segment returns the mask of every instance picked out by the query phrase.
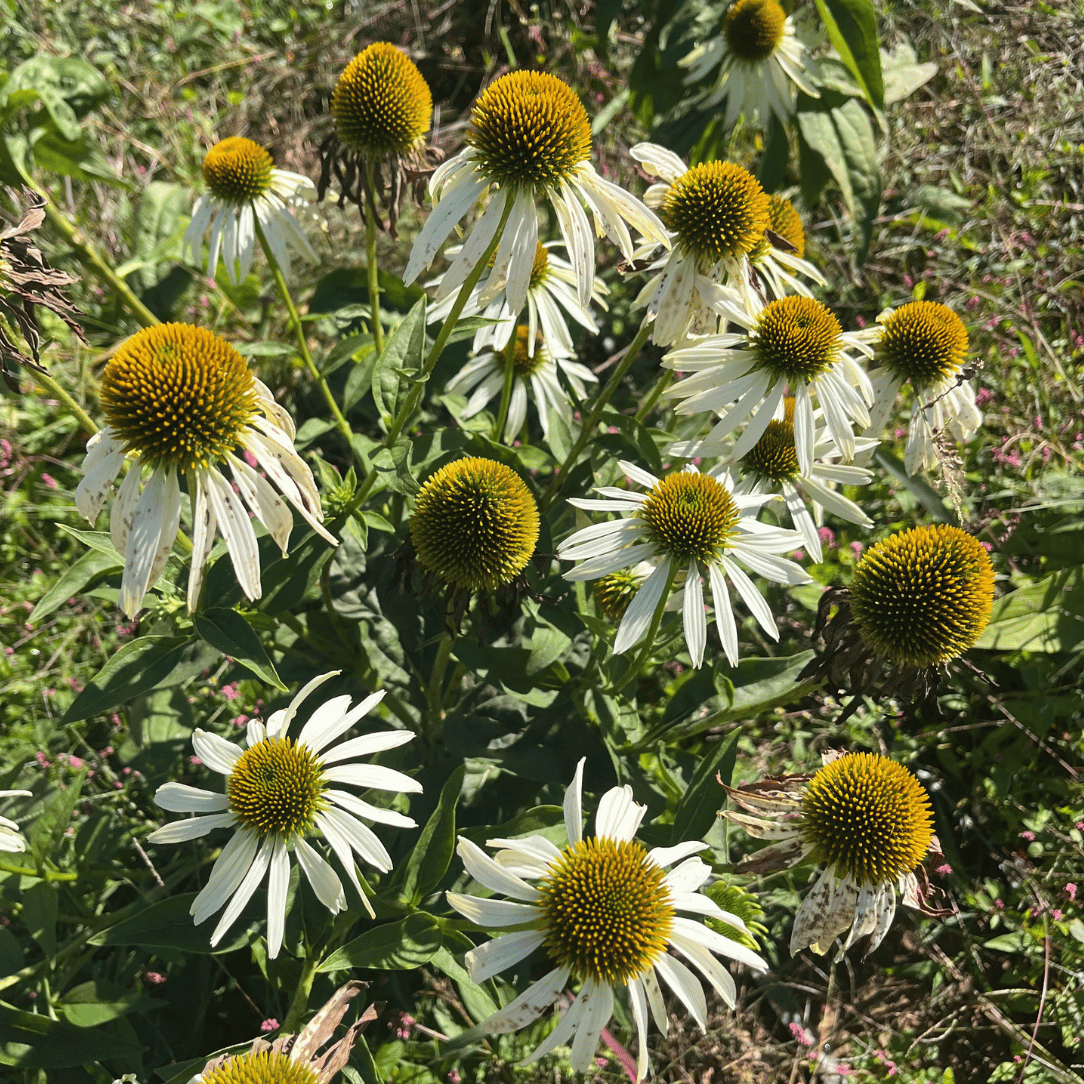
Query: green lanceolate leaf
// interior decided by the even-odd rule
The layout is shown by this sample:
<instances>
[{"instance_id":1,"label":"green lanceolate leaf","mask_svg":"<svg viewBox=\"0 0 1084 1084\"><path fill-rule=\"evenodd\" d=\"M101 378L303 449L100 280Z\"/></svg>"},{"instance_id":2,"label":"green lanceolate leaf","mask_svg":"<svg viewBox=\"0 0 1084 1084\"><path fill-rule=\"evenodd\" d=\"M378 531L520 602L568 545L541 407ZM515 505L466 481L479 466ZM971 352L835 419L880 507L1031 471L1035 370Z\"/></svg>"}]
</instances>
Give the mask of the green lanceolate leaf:
<instances>
[{"instance_id":1,"label":"green lanceolate leaf","mask_svg":"<svg viewBox=\"0 0 1084 1084\"><path fill-rule=\"evenodd\" d=\"M122 560L115 551L111 554L92 549L80 558L72 565L64 570L57 582L40 599L27 620L33 625L55 611L70 598L83 590L90 582L103 573L123 566Z\"/></svg>"},{"instance_id":2,"label":"green lanceolate leaf","mask_svg":"<svg viewBox=\"0 0 1084 1084\"><path fill-rule=\"evenodd\" d=\"M421 368L425 339L425 322L426 304L424 298L417 302L389 338L373 369L372 392L375 404L385 426L389 424L397 409L401 386L417 378Z\"/></svg>"},{"instance_id":3,"label":"green lanceolate leaf","mask_svg":"<svg viewBox=\"0 0 1084 1084\"><path fill-rule=\"evenodd\" d=\"M51 1019L41 1014L30 1014L0 1004L0 1064L28 1069L35 1068L70 1068L100 1061L139 1056L142 1046L114 1027L77 1027L67 1022Z\"/></svg>"},{"instance_id":4,"label":"green lanceolate leaf","mask_svg":"<svg viewBox=\"0 0 1084 1084\"><path fill-rule=\"evenodd\" d=\"M320 964L316 971L323 973L348 969L413 970L429 962L440 948L442 939L438 921L426 913L416 913L396 922L384 924L369 930L335 952Z\"/></svg>"},{"instance_id":5,"label":"green lanceolate leaf","mask_svg":"<svg viewBox=\"0 0 1084 1084\"><path fill-rule=\"evenodd\" d=\"M455 816L457 804L462 790L465 766L461 764L448 779L443 788L436 808L419 835L417 842L406 864L401 894L403 900L413 906L437 885L449 866L455 845Z\"/></svg>"},{"instance_id":6,"label":"green lanceolate leaf","mask_svg":"<svg viewBox=\"0 0 1084 1084\"><path fill-rule=\"evenodd\" d=\"M220 954L232 951L248 943L249 936L244 923L235 924L216 947L209 946L210 927L198 928L194 925L190 911L196 893L183 893L158 902L94 934L88 941L93 946L138 946L150 949L173 948L196 954Z\"/></svg>"},{"instance_id":7,"label":"green lanceolate leaf","mask_svg":"<svg viewBox=\"0 0 1084 1084\"><path fill-rule=\"evenodd\" d=\"M884 109L885 93L877 35L876 12L871 0L814 0L830 41L863 90L870 105L879 111Z\"/></svg>"},{"instance_id":8,"label":"green lanceolate leaf","mask_svg":"<svg viewBox=\"0 0 1084 1084\"><path fill-rule=\"evenodd\" d=\"M735 730L717 743L696 769L688 787L675 812L672 837L674 843L689 840L703 839L714 822L725 793L716 778L718 774L724 783L730 784L736 758L739 731Z\"/></svg>"},{"instance_id":9,"label":"green lanceolate leaf","mask_svg":"<svg viewBox=\"0 0 1084 1084\"><path fill-rule=\"evenodd\" d=\"M213 608L195 616L194 623L197 631L203 639L223 653L243 665L263 681L285 691L286 687L282 682L255 632L243 616L235 611L221 608Z\"/></svg>"}]
</instances>

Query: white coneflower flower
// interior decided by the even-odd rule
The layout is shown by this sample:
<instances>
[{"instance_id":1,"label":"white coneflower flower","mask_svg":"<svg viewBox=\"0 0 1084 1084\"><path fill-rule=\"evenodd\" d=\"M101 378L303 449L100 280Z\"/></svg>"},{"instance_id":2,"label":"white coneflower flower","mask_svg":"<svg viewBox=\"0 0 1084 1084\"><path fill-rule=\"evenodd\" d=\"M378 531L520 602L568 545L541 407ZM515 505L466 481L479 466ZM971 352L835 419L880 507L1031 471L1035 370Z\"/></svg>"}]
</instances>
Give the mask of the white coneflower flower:
<instances>
[{"instance_id":1,"label":"white coneflower flower","mask_svg":"<svg viewBox=\"0 0 1084 1084\"><path fill-rule=\"evenodd\" d=\"M690 334L706 334L718 330L719 313L713 308L716 284L729 283L744 296L749 292L749 254L759 245L770 222L770 199L750 172L735 163L709 162L688 168L678 156L658 145L643 142L633 147L630 152L649 174L662 179L645 193L646 205L658 208L661 220L671 232L672 250L653 266L654 274L636 299L635 306L646 306L648 319L653 321L652 341L663 346L681 342Z\"/></svg>"},{"instance_id":2,"label":"white coneflower flower","mask_svg":"<svg viewBox=\"0 0 1084 1084\"><path fill-rule=\"evenodd\" d=\"M958 315L941 303L918 301L881 313L877 326L865 334L874 345L874 361L878 367L870 373L876 405L870 412L869 435L880 437L902 385L909 384L914 394L905 452L905 469L909 475L935 466L940 462L933 433L947 430L960 443L970 438L983 423L973 388L964 375L969 343L967 330Z\"/></svg>"},{"instance_id":3,"label":"white coneflower flower","mask_svg":"<svg viewBox=\"0 0 1084 1084\"><path fill-rule=\"evenodd\" d=\"M626 222L651 242L667 244L666 232L652 212L618 186L601 178L590 163L591 131L587 116L575 92L558 77L535 71L515 71L496 80L480 96L473 109L466 149L445 163L433 175L429 189L436 202L413 247L403 280L410 284L432 262L452 229L484 194L493 195L442 280L442 292L455 293L489 248L510 201L511 207L486 289L504 280L509 307L518 314L526 300L538 237L536 202L544 197L553 208L575 273L579 303L586 307L592 295L595 261L594 232L582 204L587 204L598 230L616 243L627 260L633 258L634 249Z\"/></svg>"},{"instance_id":4,"label":"white coneflower flower","mask_svg":"<svg viewBox=\"0 0 1084 1084\"><path fill-rule=\"evenodd\" d=\"M796 87L815 99L820 92L808 73L816 69L807 49L797 38L793 21L775 0L734 0L726 10L721 33L698 46L680 62L690 70L687 82L698 82L718 66L719 70L715 87L702 103L709 107L727 98L725 126L729 131L740 115L756 117L765 129L772 114L785 124L796 112Z\"/></svg>"},{"instance_id":5,"label":"white coneflower flower","mask_svg":"<svg viewBox=\"0 0 1084 1084\"><path fill-rule=\"evenodd\" d=\"M526 419L528 398L533 398L545 441L549 439L551 412L555 412L569 424L572 419L572 404L559 379L558 370L562 372L581 402L586 393L585 383L597 380L590 369L576 362L566 352L554 353L547 347L532 343L528 326L520 325L513 348L513 381L503 439L508 444L520 433ZM470 361L447 386L447 391L466 394L474 388L462 417L466 420L481 411L492 398L501 396L507 362L505 349L490 348L482 355Z\"/></svg>"},{"instance_id":6,"label":"white coneflower flower","mask_svg":"<svg viewBox=\"0 0 1084 1084\"><path fill-rule=\"evenodd\" d=\"M314 262L317 257L291 210L292 206L316 199L316 188L307 177L274 168L270 154L256 142L243 137L231 137L217 143L206 155L203 165L203 177L209 191L198 198L183 243L184 250L191 250L195 261L199 263L203 236L209 225L211 233L206 275L214 278L221 252L229 280L234 286L248 277L257 241L257 222L277 263L286 276L291 272L289 250L292 246Z\"/></svg>"},{"instance_id":7,"label":"white coneflower flower","mask_svg":"<svg viewBox=\"0 0 1084 1084\"><path fill-rule=\"evenodd\" d=\"M0 851L14 853L26 851L26 840L19 829L19 825L15 821L0 815ZM32 796L32 792L26 790L12 789L0 790L0 798L20 796L28 797Z\"/></svg>"},{"instance_id":8,"label":"white coneflower flower","mask_svg":"<svg viewBox=\"0 0 1084 1084\"><path fill-rule=\"evenodd\" d=\"M768 605L738 561L766 579L793 585L810 581L799 565L778 555L795 551L802 541L796 532L770 527L748 514L772 498L768 495L745 496L732 493L722 481L690 465L661 479L623 460L619 464L627 476L650 490L645 495L613 487L598 487L604 499L570 499L571 504L584 510L629 513L622 518L589 526L573 534L558 546L559 558L584 562L564 575L571 581L594 580L647 561L654 567L623 614L613 648L618 655L638 643L650 627L658 605L679 574L684 574L682 614L685 637L694 666L702 665L707 634L702 577L710 582L717 626L726 655L732 666L738 663L737 629L727 584L728 578L767 635L778 640L778 632Z\"/></svg>"},{"instance_id":9,"label":"white coneflower flower","mask_svg":"<svg viewBox=\"0 0 1084 1084\"><path fill-rule=\"evenodd\" d=\"M925 905L917 872L934 840L930 800L916 778L901 765L878 755L859 753L834 758L813 775L791 775L726 791L746 813L727 811L722 815L755 837L774 841L738 864L737 872L762 874L812 861L825 868L797 911L790 943L792 955L807 947L822 955L836 938L850 929L839 953L840 957L858 938L869 935L868 954L881 942L895 917L897 889L905 904L929 914L939 913Z\"/></svg>"},{"instance_id":10,"label":"white coneflower flower","mask_svg":"<svg viewBox=\"0 0 1084 1084\"><path fill-rule=\"evenodd\" d=\"M193 731L193 749L203 764L227 778L225 795L170 781L158 788L154 801L165 810L203 814L159 828L147 837L151 843L179 843L198 838L217 828L235 829L214 865L207 883L192 904L191 913L197 926L225 906L209 943L216 946L263 880L268 882L268 956L277 957L283 937L292 854L322 903L334 914L348 907L339 875L306 838L319 835L331 846L371 916L373 911L363 891L354 865L354 853L383 873L393 868L388 851L363 820L403 827L415 827L415 821L392 810L371 805L335 784L413 794L423 789L415 780L391 768L359 762L362 757L400 746L415 736L408 730L381 731L332 745L383 699L384 690L370 695L351 709L349 695L337 696L318 707L295 740L285 736L301 702L317 687L341 672L331 671L308 682L284 709L274 712L266 723L248 722L244 748L199 728Z\"/></svg>"},{"instance_id":11,"label":"white coneflower flower","mask_svg":"<svg viewBox=\"0 0 1084 1084\"><path fill-rule=\"evenodd\" d=\"M665 1036L668 1022L659 979L675 993L702 1029L706 1029L707 1005L700 979L670 949L694 965L731 1008L735 1003L737 986L713 954L724 955L762 973L767 967L755 952L686 915L714 917L743 933L747 930L740 917L725 912L700 890L711 874L711 867L693 855L707 846L699 840L650 850L635 838L647 808L634 802L630 786L612 788L600 799L593 837L584 838L582 828L582 779L584 760L580 761L564 799L565 848L541 836L486 841L497 850L494 857L461 836L457 852L471 876L488 890L510 897L511 901L447 893L448 902L464 917L482 927L517 928L470 951L465 959L473 981L480 982L519 963L541 947L553 965L546 975L480 1026L489 1034L509 1033L531 1024L556 1000L569 982L580 984L579 992L556 1026L523 1064L533 1062L560 1046L570 1044L572 1068L583 1073L592 1063L602 1031L612 1016L615 988L626 990L638 1037L637 1083L648 1073L648 1013Z\"/></svg>"},{"instance_id":12,"label":"white coneflower flower","mask_svg":"<svg viewBox=\"0 0 1084 1084\"><path fill-rule=\"evenodd\" d=\"M205 567L218 531L224 538L241 587L250 600L261 595L259 556L249 510L264 525L285 555L293 520L285 498L320 536L335 546L338 541L322 527L320 502L311 470L293 449L294 423L233 347L209 330L183 324L162 324L140 331L123 343L107 364L101 383L101 403L109 424L89 440L75 499L78 511L93 523L125 462L130 466L112 507L110 525L113 542L124 561L120 605L130 618L140 611L144 595L163 571L180 527L182 477L186 481L193 522L193 547L187 593L189 611L196 607ZM239 495L221 470L228 464ZM253 456L259 471L243 459L246 452ZM144 485L143 468L151 469Z\"/></svg>"},{"instance_id":13,"label":"white coneflower flower","mask_svg":"<svg viewBox=\"0 0 1084 1084\"><path fill-rule=\"evenodd\" d=\"M530 355L534 354L540 342L554 356L571 356L575 350L565 314L593 334L599 329L589 307L581 305L575 292L577 285L572 265L553 251L557 241L537 244L527 294L527 342ZM517 330L517 322L522 312L514 313L507 302L506 282L501 282L497 294L484 293L482 283L475 288L462 311L462 318L477 316L491 323L479 328L474 337L471 351L478 356L487 348L502 350ZM451 294L426 311L429 322L442 321L448 316L456 297ZM605 310L608 287L596 277L590 301ZM441 294L442 275L430 283ZM447 249L448 257L455 256L460 250L459 246Z\"/></svg>"},{"instance_id":14,"label":"white coneflower flower","mask_svg":"<svg viewBox=\"0 0 1084 1084\"><path fill-rule=\"evenodd\" d=\"M868 376L849 351L871 352L861 333L843 333L836 317L820 301L790 294L752 311L745 308L739 295L719 287L717 304L723 317L746 330L712 336L666 355L664 365L693 374L666 391L668 396L682 400L676 409L681 415L711 411L721 416L710 437L716 442L748 421L731 454L740 459L761 438L786 395L795 398L794 427L798 460L803 474L812 472L814 438L814 401L816 397L833 440L847 460L853 459L855 449L852 422L867 427L874 393Z\"/></svg>"},{"instance_id":15,"label":"white coneflower flower","mask_svg":"<svg viewBox=\"0 0 1084 1084\"><path fill-rule=\"evenodd\" d=\"M873 479L872 473L865 469L835 462L842 455L825 428L819 429L815 438L812 469L808 473L801 471L796 454L793 422L794 400L788 397L755 446L738 461L730 455L729 442L717 446L705 440L672 445L670 454L684 458L721 457L725 463L710 472L714 475L735 469L741 477L734 491L739 494L779 494L786 505L794 526L798 530L813 561L820 563L823 555L818 529L822 520L822 510L865 528L873 527L872 521L858 505L835 489L836 485L865 485ZM856 438L856 453L864 451L870 442ZM808 509L806 501L813 503L813 515Z\"/></svg>"}]
</instances>

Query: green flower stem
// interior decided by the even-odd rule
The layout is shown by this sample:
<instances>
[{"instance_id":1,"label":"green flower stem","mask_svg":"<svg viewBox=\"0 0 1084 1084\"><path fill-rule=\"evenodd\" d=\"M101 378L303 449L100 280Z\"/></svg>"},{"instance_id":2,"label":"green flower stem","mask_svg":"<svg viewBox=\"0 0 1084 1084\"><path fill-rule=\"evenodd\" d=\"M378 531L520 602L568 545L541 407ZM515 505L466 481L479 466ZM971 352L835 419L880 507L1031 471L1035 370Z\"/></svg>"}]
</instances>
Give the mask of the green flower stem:
<instances>
[{"instance_id":1,"label":"green flower stem","mask_svg":"<svg viewBox=\"0 0 1084 1084\"><path fill-rule=\"evenodd\" d=\"M55 229L62 235L71 247L77 260L89 271L116 294L122 303L142 326L148 328L158 325L161 321L142 303L123 279L118 276L114 270L83 232L54 205L47 192L24 173L23 180L45 201L44 210L46 216Z\"/></svg>"},{"instance_id":2,"label":"green flower stem","mask_svg":"<svg viewBox=\"0 0 1084 1084\"><path fill-rule=\"evenodd\" d=\"M38 879L48 882L66 882L78 880L81 875L78 873L63 872L45 869L40 870L15 864L15 863L0 859L0 872Z\"/></svg>"},{"instance_id":3,"label":"green flower stem","mask_svg":"<svg viewBox=\"0 0 1084 1084\"><path fill-rule=\"evenodd\" d=\"M375 350L378 356L383 350L383 334L380 313L380 292L378 276L375 209L371 198L367 196L365 202L366 248L368 287L372 312L371 321ZM366 193L375 191L375 165L370 159L366 164L367 181Z\"/></svg>"},{"instance_id":4,"label":"green flower stem","mask_svg":"<svg viewBox=\"0 0 1084 1084\"><path fill-rule=\"evenodd\" d=\"M645 401L635 415L635 420L642 423L653 409L662 395L669 386L675 375L673 370L666 370L660 377Z\"/></svg>"},{"instance_id":5,"label":"green flower stem","mask_svg":"<svg viewBox=\"0 0 1084 1084\"><path fill-rule=\"evenodd\" d=\"M254 216L255 231L275 280L280 295L287 309L291 325L294 330L300 354L307 370L323 396L333 417L337 429L363 470L370 465L363 459L359 450L354 447L353 432L338 405L325 378L316 366L308 347L301 318L293 302L291 294L258 219Z\"/></svg>"},{"instance_id":6,"label":"green flower stem","mask_svg":"<svg viewBox=\"0 0 1084 1084\"><path fill-rule=\"evenodd\" d=\"M33 370L26 370L34 381L40 387L59 400L84 430L91 434L98 433L99 427L73 398L51 375Z\"/></svg>"},{"instance_id":7,"label":"green flower stem","mask_svg":"<svg viewBox=\"0 0 1084 1084\"><path fill-rule=\"evenodd\" d=\"M281 1028L281 1034L297 1033L301 1030L300 1025L306 1013L313 983L319 966L322 960L322 952L311 951L304 954L301 973L298 979L293 999Z\"/></svg>"},{"instance_id":8,"label":"green flower stem","mask_svg":"<svg viewBox=\"0 0 1084 1084\"><path fill-rule=\"evenodd\" d=\"M412 388L403 404L389 425L383 446L389 448L394 445L416 409L428 380L474 288L489 265L490 260L496 250L515 201L508 199L500 223L488 248L469 274L444 322L419 375L415 378ZM360 504L371 492L378 478L378 472L374 469L368 473L355 499Z\"/></svg>"},{"instance_id":9,"label":"green flower stem","mask_svg":"<svg viewBox=\"0 0 1084 1084\"><path fill-rule=\"evenodd\" d=\"M556 472L548 488L539 501L539 509L542 513L550 507L559 494L568 476L569 471L594 434L603 410L626 376L631 366L650 337L652 324L645 323L627 350L625 356L614 371L609 381L596 400L591 412L584 421L581 432L572 449Z\"/></svg>"},{"instance_id":10,"label":"green flower stem","mask_svg":"<svg viewBox=\"0 0 1084 1084\"><path fill-rule=\"evenodd\" d=\"M655 640L669 596L679 570L677 562L671 560L671 565L663 591L656 608L639 653L622 678L608 691L609 695L615 696L627 687L640 672L652 653Z\"/></svg>"},{"instance_id":11,"label":"green flower stem","mask_svg":"<svg viewBox=\"0 0 1084 1084\"><path fill-rule=\"evenodd\" d=\"M435 741L439 739L439 729L444 717L444 710L442 690L444 677L454 643L454 637L450 632L444 631L439 642L427 689L427 700L429 707L428 720L430 727L430 740Z\"/></svg>"},{"instance_id":12,"label":"green flower stem","mask_svg":"<svg viewBox=\"0 0 1084 1084\"><path fill-rule=\"evenodd\" d=\"M516 330L514 329L505 350L505 369L500 406L493 435L494 442L502 443L502 436L507 419L514 380L515 349L517 340Z\"/></svg>"}]
</instances>

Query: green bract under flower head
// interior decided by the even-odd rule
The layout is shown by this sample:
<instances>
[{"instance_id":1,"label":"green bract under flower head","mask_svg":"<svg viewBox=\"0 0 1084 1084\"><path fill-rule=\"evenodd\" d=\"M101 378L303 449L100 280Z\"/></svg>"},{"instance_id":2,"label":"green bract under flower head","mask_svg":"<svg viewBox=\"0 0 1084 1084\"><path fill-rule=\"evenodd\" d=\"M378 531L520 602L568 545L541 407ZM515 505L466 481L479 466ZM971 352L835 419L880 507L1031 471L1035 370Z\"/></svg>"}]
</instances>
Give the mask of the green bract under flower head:
<instances>
[{"instance_id":1,"label":"green bract under flower head","mask_svg":"<svg viewBox=\"0 0 1084 1084\"><path fill-rule=\"evenodd\" d=\"M138 454L145 462L182 472L216 464L237 446L239 436L259 411L254 379L245 360L231 345L207 329L181 324L162 324L137 332L120 347L107 365L101 384L101 404L113 431L124 444L124 452Z\"/></svg>"},{"instance_id":2,"label":"green bract under flower head","mask_svg":"<svg viewBox=\"0 0 1084 1084\"><path fill-rule=\"evenodd\" d=\"M754 63L768 60L782 40L786 18L786 13L776 0L735 0L727 10L723 28L729 51L741 60Z\"/></svg>"},{"instance_id":3,"label":"green bract under flower head","mask_svg":"<svg viewBox=\"0 0 1084 1084\"><path fill-rule=\"evenodd\" d=\"M206 155L202 168L203 178L212 196L226 203L239 204L249 202L267 193L272 186L273 161L269 153L257 143L244 137L231 137L217 143Z\"/></svg>"},{"instance_id":4,"label":"green bract under flower head","mask_svg":"<svg viewBox=\"0 0 1084 1084\"><path fill-rule=\"evenodd\" d=\"M618 622L622 619L630 603L644 581L644 576L637 574L634 569L620 569L597 580L593 590L594 596L601 610L611 621Z\"/></svg>"},{"instance_id":5,"label":"green bract under flower head","mask_svg":"<svg viewBox=\"0 0 1084 1084\"><path fill-rule=\"evenodd\" d=\"M707 267L725 259L736 260L749 253L762 238L769 221L769 199L756 179L742 167L729 162L708 162L693 167L671 184L659 212L663 223L678 236L679 243Z\"/></svg>"},{"instance_id":6,"label":"green bract under flower head","mask_svg":"<svg viewBox=\"0 0 1084 1084\"><path fill-rule=\"evenodd\" d=\"M466 140L473 148L482 173L501 186L530 188L537 192L556 186L572 176L577 166L588 158L591 150L591 132L586 113L572 88L555 76L533 71L516 71L497 79L480 96L474 107Z\"/></svg>"},{"instance_id":7,"label":"green bract under flower head","mask_svg":"<svg viewBox=\"0 0 1084 1084\"><path fill-rule=\"evenodd\" d=\"M533 291L543 284L550 277L550 264L548 250L540 241L536 246L528 290Z\"/></svg>"},{"instance_id":8,"label":"green bract under flower head","mask_svg":"<svg viewBox=\"0 0 1084 1084\"><path fill-rule=\"evenodd\" d=\"M477 457L461 459L440 469L426 481L416 499L410 526L411 537L422 566L452 587L463 589L491 591L509 583L523 570L534 553L539 533L539 518L536 503L526 485L514 471L500 463Z\"/></svg>"},{"instance_id":9,"label":"green bract under flower head","mask_svg":"<svg viewBox=\"0 0 1084 1084\"><path fill-rule=\"evenodd\" d=\"M764 911L755 895L739 885L717 881L702 890L704 894L724 911L741 919L747 927L744 931L717 918L707 917L706 924L712 930L755 951L761 947L753 934L763 936L769 931L760 920L764 917Z\"/></svg>"},{"instance_id":10,"label":"green bract under flower head","mask_svg":"<svg viewBox=\"0 0 1084 1084\"><path fill-rule=\"evenodd\" d=\"M202 1074L202 1084L317 1084L322 1078L309 1064L292 1060L286 1053L266 1052L240 1054L228 1059L222 1064Z\"/></svg>"},{"instance_id":11,"label":"green bract under flower head","mask_svg":"<svg viewBox=\"0 0 1084 1084\"><path fill-rule=\"evenodd\" d=\"M337 135L344 145L356 151L372 156L405 155L419 147L430 127L432 100L428 86L415 64L395 46L385 42L371 44L356 56L342 73L332 95L331 106Z\"/></svg>"},{"instance_id":12,"label":"green bract under flower head","mask_svg":"<svg viewBox=\"0 0 1084 1084\"><path fill-rule=\"evenodd\" d=\"M944 663L959 656L973 646L987 626L993 599L994 572L985 548L974 537L951 525L923 526L893 535L868 550L856 567L851 587L851 609L864 640L874 652L895 662L922 668Z\"/></svg>"},{"instance_id":13,"label":"green bract under flower head","mask_svg":"<svg viewBox=\"0 0 1084 1084\"><path fill-rule=\"evenodd\" d=\"M530 354L529 327L525 325L519 325L516 330L515 343L513 349L513 368L515 376L522 379L531 376L542 368L548 360L548 355L540 336L536 336L535 349L534 353Z\"/></svg>"},{"instance_id":14,"label":"green bract under flower head","mask_svg":"<svg viewBox=\"0 0 1084 1084\"><path fill-rule=\"evenodd\" d=\"M287 837L307 833L312 827L315 816L323 806L321 795L325 787L323 773L315 755L306 747L298 745L289 738L267 738L245 750L235 764L228 778L227 787L230 808L242 822L262 836L274 835Z\"/></svg>"},{"instance_id":15,"label":"green bract under flower head","mask_svg":"<svg viewBox=\"0 0 1084 1084\"><path fill-rule=\"evenodd\" d=\"M730 546L731 540L735 537L741 513L728 489L711 475L682 470L662 478L645 500L638 514L647 524L649 536L660 552L684 564L693 560L709 564L715 563Z\"/></svg>"},{"instance_id":16,"label":"green bract under flower head","mask_svg":"<svg viewBox=\"0 0 1084 1084\"><path fill-rule=\"evenodd\" d=\"M743 470L776 483L792 480L800 475L800 467L796 453L793 421L794 409L794 399L788 396L784 401L785 417L781 420L772 420L760 440L741 460Z\"/></svg>"},{"instance_id":17,"label":"green bract under flower head","mask_svg":"<svg viewBox=\"0 0 1084 1084\"><path fill-rule=\"evenodd\" d=\"M902 766L882 756L862 753L843 756L820 769L809 782L801 801L800 835L804 842L812 845L814 859L842 877L848 875L861 887L894 882L918 866L927 852L933 835L930 800L916 778Z\"/></svg>"},{"instance_id":18,"label":"green bract under flower head","mask_svg":"<svg viewBox=\"0 0 1084 1084\"><path fill-rule=\"evenodd\" d=\"M953 311L940 303L919 301L904 305L883 319L881 336L877 344L875 358L879 364L889 369L898 380L911 382L918 390L954 375L963 366L968 350L968 334L963 322Z\"/></svg>"},{"instance_id":19,"label":"green bract under flower head","mask_svg":"<svg viewBox=\"0 0 1084 1084\"><path fill-rule=\"evenodd\" d=\"M760 313L752 339L756 367L771 373L778 379L794 384L814 379L833 365L840 355L843 343L841 326L835 316L821 302L803 296L791 295L770 302Z\"/></svg>"},{"instance_id":20,"label":"green bract under flower head","mask_svg":"<svg viewBox=\"0 0 1084 1084\"><path fill-rule=\"evenodd\" d=\"M546 949L557 965L568 968L575 979L615 984L624 983L643 972L665 952L675 912L663 869L650 859L644 846L635 840L625 842L606 838L591 838L568 846L553 863L548 878L539 884L538 906L544 914L539 926L547 933Z\"/></svg>"}]
</instances>

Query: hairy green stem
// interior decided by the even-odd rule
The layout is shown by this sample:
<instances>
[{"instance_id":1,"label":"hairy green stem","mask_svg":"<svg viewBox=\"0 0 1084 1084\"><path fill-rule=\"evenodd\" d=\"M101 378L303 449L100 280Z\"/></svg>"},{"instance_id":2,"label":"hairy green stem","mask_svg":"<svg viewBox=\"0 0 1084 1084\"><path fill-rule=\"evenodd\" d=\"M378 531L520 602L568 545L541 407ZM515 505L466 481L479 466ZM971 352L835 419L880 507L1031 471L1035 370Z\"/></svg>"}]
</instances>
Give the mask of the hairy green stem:
<instances>
[{"instance_id":1,"label":"hairy green stem","mask_svg":"<svg viewBox=\"0 0 1084 1084\"><path fill-rule=\"evenodd\" d=\"M442 633L427 688L429 735L431 741L439 740L439 731L444 715L444 710L442 690L444 677L454 643L454 636L446 630Z\"/></svg>"},{"instance_id":2,"label":"hairy green stem","mask_svg":"<svg viewBox=\"0 0 1084 1084\"><path fill-rule=\"evenodd\" d=\"M381 354L383 347L383 335L380 312L380 292L378 276L375 209L371 198L367 196L365 202L366 248L368 288L372 313L371 322L376 355ZM372 160L366 162L367 179L366 192L371 193L375 188L375 166Z\"/></svg>"},{"instance_id":3,"label":"hairy green stem","mask_svg":"<svg viewBox=\"0 0 1084 1084\"><path fill-rule=\"evenodd\" d=\"M570 469L592 437L603 410L626 376L631 366L650 337L652 324L644 323L627 350L625 356L615 369L609 381L596 400L591 412L583 423L580 434L568 455L557 470L553 479L539 502L540 511L546 511L558 496L567 478Z\"/></svg>"},{"instance_id":4,"label":"hairy green stem","mask_svg":"<svg viewBox=\"0 0 1084 1084\"><path fill-rule=\"evenodd\" d=\"M363 470L369 470L369 465L353 442L353 432L338 405L325 378L320 372L313 359L307 343L301 318L294 304L288 287L258 219L254 216L255 231L275 280L279 294L287 310L291 326L294 331L300 355L310 376L320 390L331 413L338 431L346 443L349 450Z\"/></svg>"},{"instance_id":5,"label":"hairy green stem","mask_svg":"<svg viewBox=\"0 0 1084 1084\"><path fill-rule=\"evenodd\" d=\"M663 591L654 612L641 649L636 658L624 675L608 692L615 696L627 687L640 672L653 650L655 640L671 590L678 572L678 564L672 560Z\"/></svg>"},{"instance_id":6,"label":"hairy green stem","mask_svg":"<svg viewBox=\"0 0 1084 1084\"><path fill-rule=\"evenodd\" d=\"M309 997L318 967L321 961L321 954L315 951L305 953L303 958L301 974L298 980L293 999L281 1028L281 1034L298 1033L307 1009Z\"/></svg>"},{"instance_id":7,"label":"hairy green stem","mask_svg":"<svg viewBox=\"0 0 1084 1084\"><path fill-rule=\"evenodd\" d=\"M502 437L508 414L514 380L515 350L517 339L515 328L505 350L505 367L500 406L494 430L493 439L495 443L502 443Z\"/></svg>"},{"instance_id":8,"label":"hairy green stem","mask_svg":"<svg viewBox=\"0 0 1084 1084\"><path fill-rule=\"evenodd\" d=\"M657 403L672 381L675 375L673 370L666 370L659 378L649 395L635 415L635 420L642 423Z\"/></svg>"},{"instance_id":9,"label":"hairy green stem","mask_svg":"<svg viewBox=\"0 0 1084 1084\"><path fill-rule=\"evenodd\" d=\"M100 281L114 292L135 319L143 326L149 328L157 325L161 322L139 299L123 279L118 275L85 234L56 207L46 191L24 173L23 180L45 201L44 208L45 215L53 226L65 239L71 247L77 260Z\"/></svg>"},{"instance_id":10,"label":"hairy green stem","mask_svg":"<svg viewBox=\"0 0 1084 1084\"><path fill-rule=\"evenodd\" d=\"M37 385L59 400L80 425L84 429L91 434L98 432L99 427L87 414L68 392L49 374L30 369L26 370Z\"/></svg>"}]
</instances>

